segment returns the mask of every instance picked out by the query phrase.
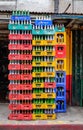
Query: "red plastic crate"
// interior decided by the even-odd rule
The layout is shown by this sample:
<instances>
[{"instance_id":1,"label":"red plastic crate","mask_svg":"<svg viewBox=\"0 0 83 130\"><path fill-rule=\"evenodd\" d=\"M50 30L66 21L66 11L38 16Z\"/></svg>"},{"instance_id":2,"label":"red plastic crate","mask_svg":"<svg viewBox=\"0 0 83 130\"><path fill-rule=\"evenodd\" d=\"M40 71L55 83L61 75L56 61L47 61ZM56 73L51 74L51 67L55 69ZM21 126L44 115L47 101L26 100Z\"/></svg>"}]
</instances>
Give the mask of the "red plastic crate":
<instances>
[{"instance_id":1,"label":"red plastic crate","mask_svg":"<svg viewBox=\"0 0 83 130\"><path fill-rule=\"evenodd\" d=\"M8 77L9 80L20 80L20 74L9 74Z\"/></svg>"},{"instance_id":2,"label":"red plastic crate","mask_svg":"<svg viewBox=\"0 0 83 130\"><path fill-rule=\"evenodd\" d=\"M21 64L21 70L32 70L32 65L26 64Z\"/></svg>"},{"instance_id":3,"label":"red plastic crate","mask_svg":"<svg viewBox=\"0 0 83 130\"><path fill-rule=\"evenodd\" d=\"M21 54L21 60L32 60L32 55L30 54Z\"/></svg>"},{"instance_id":4,"label":"red plastic crate","mask_svg":"<svg viewBox=\"0 0 83 130\"><path fill-rule=\"evenodd\" d=\"M11 94L10 92L9 96L9 100L32 100L32 94Z\"/></svg>"},{"instance_id":5,"label":"red plastic crate","mask_svg":"<svg viewBox=\"0 0 83 130\"><path fill-rule=\"evenodd\" d=\"M20 34L20 39L23 40L32 40L32 34Z\"/></svg>"},{"instance_id":6,"label":"red plastic crate","mask_svg":"<svg viewBox=\"0 0 83 130\"><path fill-rule=\"evenodd\" d=\"M21 50L32 50L32 45L28 45L30 44L26 45L28 44L22 44L21 46Z\"/></svg>"},{"instance_id":7,"label":"red plastic crate","mask_svg":"<svg viewBox=\"0 0 83 130\"><path fill-rule=\"evenodd\" d=\"M12 110L32 110L32 104L9 104L9 109Z\"/></svg>"},{"instance_id":8,"label":"red plastic crate","mask_svg":"<svg viewBox=\"0 0 83 130\"><path fill-rule=\"evenodd\" d=\"M20 89L23 90L32 90L32 84L21 84Z\"/></svg>"},{"instance_id":9,"label":"red plastic crate","mask_svg":"<svg viewBox=\"0 0 83 130\"><path fill-rule=\"evenodd\" d=\"M55 88L56 87L56 83L52 82L54 83L44 83L45 88Z\"/></svg>"},{"instance_id":10,"label":"red plastic crate","mask_svg":"<svg viewBox=\"0 0 83 130\"><path fill-rule=\"evenodd\" d=\"M8 57L9 60L20 60L21 59L20 54L9 54Z\"/></svg>"},{"instance_id":11,"label":"red plastic crate","mask_svg":"<svg viewBox=\"0 0 83 130\"><path fill-rule=\"evenodd\" d=\"M9 40L20 40L21 37L20 34L9 34Z\"/></svg>"},{"instance_id":12,"label":"red plastic crate","mask_svg":"<svg viewBox=\"0 0 83 130\"><path fill-rule=\"evenodd\" d=\"M8 70L20 70L20 64L9 64L8 66Z\"/></svg>"},{"instance_id":13,"label":"red plastic crate","mask_svg":"<svg viewBox=\"0 0 83 130\"><path fill-rule=\"evenodd\" d=\"M8 47L9 50L20 50L21 48L21 46L17 44L9 44Z\"/></svg>"},{"instance_id":14,"label":"red plastic crate","mask_svg":"<svg viewBox=\"0 0 83 130\"><path fill-rule=\"evenodd\" d=\"M9 117L10 120L32 120L32 114L10 114Z\"/></svg>"},{"instance_id":15,"label":"red plastic crate","mask_svg":"<svg viewBox=\"0 0 83 130\"><path fill-rule=\"evenodd\" d=\"M66 45L56 45L56 55L55 53L56 58L65 58L66 56Z\"/></svg>"},{"instance_id":16,"label":"red plastic crate","mask_svg":"<svg viewBox=\"0 0 83 130\"><path fill-rule=\"evenodd\" d=\"M21 90L21 84L9 84L8 88L10 89L8 90Z\"/></svg>"},{"instance_id":17,"label":"red plastic crate","mask_svg":"<svg viewBox=\"0 0 83 130\"><path fill-rule=\"evenodd\" d=\"M21 74L21 80L32 80L32 75L30 74Z\"/></svg>"}]
</instances>

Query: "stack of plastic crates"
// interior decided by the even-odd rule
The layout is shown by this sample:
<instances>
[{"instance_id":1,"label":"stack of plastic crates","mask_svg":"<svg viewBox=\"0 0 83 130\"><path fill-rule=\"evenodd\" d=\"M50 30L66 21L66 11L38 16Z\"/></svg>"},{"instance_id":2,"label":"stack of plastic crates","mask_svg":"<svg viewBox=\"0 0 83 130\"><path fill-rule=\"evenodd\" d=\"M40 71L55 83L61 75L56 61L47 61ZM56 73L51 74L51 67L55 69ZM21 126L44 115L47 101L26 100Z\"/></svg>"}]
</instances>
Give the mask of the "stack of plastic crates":
<instances>
[{"instance_id":1,"label":"stack of plastic crates","mask_svg":"<svg viewBox=\"0 0 83 130\"><path fill-rule=\"evenodd\" d=\"M54 109L55 111L56 106L55 101L56 96L55 91L55 58L55 47L54 36L55 32L54 27L52 23L51 19L46 19L49 17L44 17L41 19L40 18L35 20L35 25L34 23L32 32L33 36L33 53L32 51L33 59L33 64L32 62L33 70L33 118L34 120L39 119L56 119L56 115Z\"/></svg>"},{"instance_id":2,"label":"stack of plastic crates","mask_svg":"<svg viewBox=\"0 0 83 130\"><path fill-rule=\"evenodd\" d=\"M28 11L14 11L11 17L11 19L8 27L9 27L10 32L9 37L10 42L9 44L9 48L10 52L8 57L10 61L9 63L8 70L9 68L9 73L8 77L10 81L9 88L10 91L9 96L10 103L9 106L10 112L9 119L14 120L12 119L19 120L31 120L32 118L32 73L32 36L32 28L30 16Z\"/></svg>"},{"instance_id":3,"label":"stack of plastic crates","mask_svg":"<svg viewBox=\"0 0 83 130\"><path fill-rule=\"evenodd\" d=\"M56 83L56 108L55 112L65 112L66 110L66 34L65 30L64 25L60 24L61 25L56 25L55 28L55 42L56 46L55 44L56 52L55 58L56 64L55 63L56 67L55 65L56 74L56 79L55 77Z\"/></svg>"}]
</instances>

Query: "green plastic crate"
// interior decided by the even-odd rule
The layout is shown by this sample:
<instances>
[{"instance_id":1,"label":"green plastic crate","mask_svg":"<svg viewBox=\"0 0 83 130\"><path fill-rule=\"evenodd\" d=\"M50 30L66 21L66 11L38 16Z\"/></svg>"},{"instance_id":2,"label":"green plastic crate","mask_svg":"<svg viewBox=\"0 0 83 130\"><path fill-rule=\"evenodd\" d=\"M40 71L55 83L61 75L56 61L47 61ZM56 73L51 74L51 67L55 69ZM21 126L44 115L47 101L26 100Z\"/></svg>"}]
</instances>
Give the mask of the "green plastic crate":
<instances>
[{"instance_id":1,"label":"green plastic crate","mask_svg":"<svg viewBox=\"0 0 83 130\"><path fill-rule=\"evenodd\" d=\"M45 30L39 29L33 29L32 32L33 35L54 35L55 34L55 30L51 30L49 29Z\"/></svg>"}]
</instances>

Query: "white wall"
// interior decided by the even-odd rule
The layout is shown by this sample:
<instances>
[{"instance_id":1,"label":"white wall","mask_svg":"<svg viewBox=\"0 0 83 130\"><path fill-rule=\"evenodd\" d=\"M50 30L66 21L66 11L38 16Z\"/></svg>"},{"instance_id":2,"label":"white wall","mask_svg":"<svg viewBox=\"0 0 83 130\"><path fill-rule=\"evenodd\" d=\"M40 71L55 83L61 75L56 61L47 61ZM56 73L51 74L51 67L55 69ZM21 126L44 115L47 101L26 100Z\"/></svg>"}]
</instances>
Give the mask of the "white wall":
<instances>
[{"instance_id":1,"label":"white wall","mask_svg":"<svg viewBox=\"0 0 83 130\"><path fill-rule=\"evenodd\" d=\"M17 9L20 10L18 9L23 10L25 9L26 10L37 12L54 12L54 0L17 0Z\"/></svg>"}]
</instances>

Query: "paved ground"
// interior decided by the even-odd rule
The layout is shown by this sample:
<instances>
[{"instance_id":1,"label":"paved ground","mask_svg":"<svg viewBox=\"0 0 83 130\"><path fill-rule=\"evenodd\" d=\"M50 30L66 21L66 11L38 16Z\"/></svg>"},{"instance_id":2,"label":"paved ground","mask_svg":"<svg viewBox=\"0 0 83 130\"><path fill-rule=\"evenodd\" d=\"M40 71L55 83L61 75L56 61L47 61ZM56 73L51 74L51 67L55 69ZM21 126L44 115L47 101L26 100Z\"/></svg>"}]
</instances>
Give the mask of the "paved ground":
<instances>
[{"instance_id":1,"label":"paved ground","mask_svg":"<svg viewBox=\"0 0 83 130\"><path fill-rule=\"evenodd\" d=\"M83 108L79 107L69 107L67 108L67 112L65 113L61 113L57 114L57 119L56 120L52 120L52 121L49 120L45 121L47 120L39 121L15 121L9 120L7 119L9 112L8 108L8 104L0 104L0 125L6 124L5 125L11 124L15 125L13 124L18 125L40 125L55 124L83 124Z\"/></svg>"}]
</instances>

